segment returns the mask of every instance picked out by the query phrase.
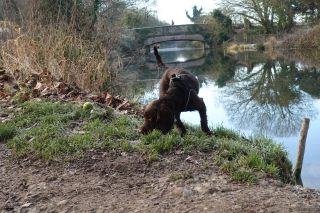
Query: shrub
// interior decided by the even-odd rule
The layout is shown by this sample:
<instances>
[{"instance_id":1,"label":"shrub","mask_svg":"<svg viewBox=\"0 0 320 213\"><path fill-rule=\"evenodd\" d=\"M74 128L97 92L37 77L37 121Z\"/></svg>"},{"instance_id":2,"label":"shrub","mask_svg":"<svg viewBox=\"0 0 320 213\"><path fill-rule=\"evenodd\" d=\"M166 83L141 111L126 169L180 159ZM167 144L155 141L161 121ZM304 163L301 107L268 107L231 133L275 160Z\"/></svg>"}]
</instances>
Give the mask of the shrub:
<instances>
[{"instance_id":1,"label":"shrub","mask_svg":"<svg viewBox=\"0 0 320 213\"><path fill-rule=\"evenodd\" d=\"M315 48L320 49L320 25L318 25L307 31L301 32L300 30L298 33L289 35L285 38L281 46L286 48L299 49L310 49Z\"/></svg>"}]
</instances>

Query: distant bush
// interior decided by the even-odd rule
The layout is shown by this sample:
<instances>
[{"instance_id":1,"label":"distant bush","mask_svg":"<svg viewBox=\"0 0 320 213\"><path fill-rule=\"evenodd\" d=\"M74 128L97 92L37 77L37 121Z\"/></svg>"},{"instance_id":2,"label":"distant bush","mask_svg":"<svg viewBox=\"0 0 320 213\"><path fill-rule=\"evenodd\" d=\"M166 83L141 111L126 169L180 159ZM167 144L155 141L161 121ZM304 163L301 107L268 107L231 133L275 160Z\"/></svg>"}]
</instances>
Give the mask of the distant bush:
<instances>
[{"instance_id":1,"label":"distant bush","mask_svg":"<svg viewBox=\"0 0 320 213\"><path fill-rule=\"evenodd\" d=\"M274 49L276 46L278 42L276 37L275 36L271 36L267 38L267 40L264 45L265 45L266 49Z\"/></svg>"},{"instance_id":2,"label":"distant bush","mask_svg":"<svg viewBox=\"0 0 320 213\"><path fill-rule=\"evenodd\" d=\"M310 49L315 48L320 49L320 25L318 25L309 30L304 32L301 32L287 36L284 40L281 46L284 47L292 49Z\"/></svg>"}]
</instances>

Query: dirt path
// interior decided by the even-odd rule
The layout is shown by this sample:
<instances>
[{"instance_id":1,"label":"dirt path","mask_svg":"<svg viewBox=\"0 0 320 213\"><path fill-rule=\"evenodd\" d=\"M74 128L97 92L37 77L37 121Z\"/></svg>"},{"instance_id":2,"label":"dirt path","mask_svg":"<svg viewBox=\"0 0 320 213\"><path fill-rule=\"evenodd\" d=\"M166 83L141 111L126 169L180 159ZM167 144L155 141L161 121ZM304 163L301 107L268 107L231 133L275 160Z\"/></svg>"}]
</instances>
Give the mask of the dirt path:
<instances>
[{"instance_id":1,"label":"dirt path","mask_svg":"<svg viewBox=\"0 0 320 213\"><path fill-rule=\"evenodd\" d=\"M202 154L192 157L181 154L171 155L149 165L141 156L122 153L90 152L83 159L66 164L58 163L47 164L37 161L33 162L27 159L18 161L9 160L10 152L5 148L4 144L0 144L0 212L320 212L320 192L295 186L283 185L276 181L268 179L260 180L259 184L251 185L233 183L226 175L222 174L212 165L206 155Z\"/></svg>"}]
</instances>

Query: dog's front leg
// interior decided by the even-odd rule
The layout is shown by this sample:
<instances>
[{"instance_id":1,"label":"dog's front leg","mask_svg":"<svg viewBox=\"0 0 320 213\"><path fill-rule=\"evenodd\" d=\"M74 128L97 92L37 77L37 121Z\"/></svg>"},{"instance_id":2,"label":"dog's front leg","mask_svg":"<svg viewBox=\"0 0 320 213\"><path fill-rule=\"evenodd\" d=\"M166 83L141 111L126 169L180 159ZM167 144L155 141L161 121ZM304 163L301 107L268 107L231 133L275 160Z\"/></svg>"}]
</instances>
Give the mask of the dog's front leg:
<instances>
[{"instance_id":1,"label":"dog's front leg","mask_svg":"<svg viewBox=\"0 0 320 213\"><path fill-rule=\"evenodd\" d=\"M206 133L207 135L211 135L213 134L209 128L208 125L207 120L206 107L204 102L202 98L199 98L199 99L201 106L198 111L199 111L201 122L201 127L202 131Z\"/></svg>"},{"instance_id":2,"label":"dog's front leg","mask_svg":"<svg viewBox=\"0 0 320 213\"><path fill-rule=\"evenodd\" d=\"M175 119L176 119L175 123L180 132L180 133L183 138L184 134L185 136L186 130L180 118L180 116L181 112L176 112L175 115Z\"/></svg>"},{"instance_id":3,"label":"dog's front leg","mask_svg":"<svg viewBox=\"0 0 320 213\"><path fill-rule=\"evenodd\" d=\"M199 113L200 117L201 128L203 132L204 132L208 135L213 135L213 134L209 128L208 125L207 120L206 107L204 102L203 99L194 94L193 99L193 103L196 109Z\"/></svg>"},{"instance_id":4,"label":"dog's front leg","mask_svg":"<svg viewBox=\"0 0 320 213\"><path fill-rule=\"evenodd\" d=\"M209 128L208 125L207 120L206 107L204 102L202 98L201 98L193 91L191 91L190 94L190 101L188 105L189 109L193 110L197 110L199 113L201 122L200 120L200 122L202 131L206 133L208 135L213 135L213 134Z\"/></svg>"}]
</instances>

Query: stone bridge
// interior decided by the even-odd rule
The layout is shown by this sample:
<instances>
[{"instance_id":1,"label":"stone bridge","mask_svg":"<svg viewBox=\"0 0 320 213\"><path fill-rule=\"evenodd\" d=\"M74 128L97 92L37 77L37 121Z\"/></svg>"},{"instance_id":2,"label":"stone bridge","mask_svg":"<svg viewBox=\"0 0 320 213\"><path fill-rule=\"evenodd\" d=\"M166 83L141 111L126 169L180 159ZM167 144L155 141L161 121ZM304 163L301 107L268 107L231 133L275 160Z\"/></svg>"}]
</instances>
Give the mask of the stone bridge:
<instances>
[{"instance_id":1,"label":"stone bridge","mask_svg":"<svg viewBox=\"0 0 320 213\"><path fill-rule=\"evenodd\" d=\"M129 33L134 34L135 38L146 47L147 47L153 44L162 42L167 41L200 41L206 44L207 32L205 29L206 25L202 24L190 24L186 25L174 25L154 27L136 28L130 29L126 31Z\"/></svg>"}]
</instances>

